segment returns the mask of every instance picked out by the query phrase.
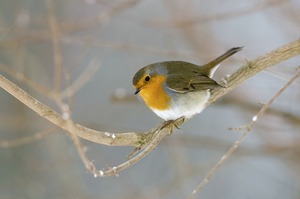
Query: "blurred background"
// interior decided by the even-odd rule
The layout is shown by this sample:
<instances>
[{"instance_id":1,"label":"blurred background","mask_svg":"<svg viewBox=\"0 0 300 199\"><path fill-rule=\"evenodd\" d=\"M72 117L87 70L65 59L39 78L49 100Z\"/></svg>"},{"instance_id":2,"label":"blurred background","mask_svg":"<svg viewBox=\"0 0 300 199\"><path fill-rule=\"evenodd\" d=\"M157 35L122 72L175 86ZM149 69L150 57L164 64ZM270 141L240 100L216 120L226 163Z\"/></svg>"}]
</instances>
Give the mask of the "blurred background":
<instances>
[{"instance_id":1,"label":"blurred background","mask_svg":"<svg viewBox=\"0 0 300 199\"><path fill-rule=\"evenodd\" d=\"M227 1L217 0L109 0L11 0L0 2L0 73L47 105L62 114L70 111L70 117L75 121L90 128L111 132L146 131L159 124L161 120L145 106L139 97L133 95L132 78L137 70L150 63L169 60L182 60L201 65L215 58L233 46L244 46L243 50L221 65L215 76L217 81L241 67L244 63L300 37L300 0L231 0ZM0 96L0 198L6 199L75 198L125 199L132 198L151 199L155 198L174 199L186 198L214 165L242 133L227 129L248 124L261 108L295 73L300 64L300 58L296 57L272 67L256 75L184 124L181 128L165 138L153 152L137 164L119 173L119 177L96 178L86 170L69 135L42 118L1 89ZM300 198L300 105L300 80L298 79L277 99L270 109L257 123L243 144L216 173L203 190L198 194L196 198L234 198L293 199ZM82 140L89 158L99 169L120 164L126 160L133 147L109 147Z\"/></svg>"}]
</instances>

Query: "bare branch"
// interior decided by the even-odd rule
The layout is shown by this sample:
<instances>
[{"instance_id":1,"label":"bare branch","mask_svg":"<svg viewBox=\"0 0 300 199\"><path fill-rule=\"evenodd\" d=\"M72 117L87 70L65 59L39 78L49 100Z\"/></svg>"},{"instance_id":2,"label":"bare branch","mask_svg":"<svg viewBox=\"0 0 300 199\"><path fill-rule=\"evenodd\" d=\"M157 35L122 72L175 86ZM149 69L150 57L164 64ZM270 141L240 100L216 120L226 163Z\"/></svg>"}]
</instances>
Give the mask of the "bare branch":
<instances>
[{"instance_id":1,"label":"bare branch","mask_svg":"<svg viewBox=\"0 0 300 199\"><path fill-rule=\"evenodd\" d=\"M292 83L294 81L300 76L300 72L299 72L294 76L269 100L269 102L264 105L257 114L253 117L251 122L247 125L244 126L244 131L242 134L229 149L221 158L211 169L200 183L192 192L189 197L189 199L193 199L196 195L198 193L202 190L204 186L208 183L210 179L230 156L231 156L242 143L246 138L246 137L251 131L254 125L258 120L269 108L276 98L280 96Z\"/></svg>"},{"instance_id":2,"label":"bare branch","mask_svg":"<svg viewBox=\"0 0 300 199\"><path fill-rule=\"evenodd\" d=\"M233 89L244 81L253 76L259 72L269 67L277 64L288 59L298 55L300 54L300 39L298 39L281 47L270 52L264 55L263 55L252 61L247 61L247 63L242 67L235 72L230 76L225 79L227 87L224 89L217 89L213 91L210 99L207 105L208 105L214 102L220 97L224 95Z\"/></svg>"},{"instance_id":3,"label":"bare branch","mask_svg":"<svg viewBox=\"0 0 300 199\"><path fill-rule=\"evenodd\" d=\"M149 132L151 135L155 135L151 138L151 140L141 152L132 158L125 162L117 166L104 170L100 170L95 174L98 176L104 176L117 175L117 173L125 169L138 162L149 154L160 142L166 135L169 135L173 128L173 124L168 125L163 127L165 128L161 129L162 126L157 127L159 128L154 128Z\"/></svg>"},{"instance_id":4,"label":"bare branch","mask_svg":"<svg viewBox=\"0 0 300 199\"><path fill-rule=\"evenodd\" d=\"M0 84L2 88L19 100L40 115L51 122L65 130L87 140L101 144L112 146L131 146L140 147L145 137L141 134L132 132L122 133L117 134L97 131L77 124L70 120L66 120L60 115L49 107L42 103L37 100L20 88L11 82L1 75L0 78Z\"/></svg>"}]
</instances>

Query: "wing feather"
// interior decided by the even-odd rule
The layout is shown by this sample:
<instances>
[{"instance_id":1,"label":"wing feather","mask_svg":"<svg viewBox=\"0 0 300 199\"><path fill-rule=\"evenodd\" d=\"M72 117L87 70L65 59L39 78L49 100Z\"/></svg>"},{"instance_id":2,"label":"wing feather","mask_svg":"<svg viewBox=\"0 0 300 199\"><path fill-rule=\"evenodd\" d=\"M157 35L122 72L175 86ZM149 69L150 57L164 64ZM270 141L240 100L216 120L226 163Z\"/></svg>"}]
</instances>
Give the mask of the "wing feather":
<instances>
[{"instance_id":1,"label":"wing feather","mask_svg":"<svg viewBox=\"0 0 300 199\"><path fill-rule=\"evenodd\" d=\"M197 91L203 90L212 89L219 87L223 87L220 85L212 79L202 74L196 73L193 71L189 72L187 71L182 74L178 74L168 75L166 82L167 87L172 90L176 92L183 93Z\"/></svg>"}]
</instances>

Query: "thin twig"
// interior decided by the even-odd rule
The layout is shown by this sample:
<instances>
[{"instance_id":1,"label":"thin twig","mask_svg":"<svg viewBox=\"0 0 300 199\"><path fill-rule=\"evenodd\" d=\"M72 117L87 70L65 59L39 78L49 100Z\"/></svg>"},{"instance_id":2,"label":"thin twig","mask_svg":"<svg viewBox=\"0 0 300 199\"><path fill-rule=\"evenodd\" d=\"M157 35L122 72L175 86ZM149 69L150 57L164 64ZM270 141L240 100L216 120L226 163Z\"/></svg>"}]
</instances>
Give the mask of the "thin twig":
<instances>
[{"instance_id":1,"label":"thin twig","mask_svg":"<svg viewBox=\"0 0 300 199\"><path fill-rule=\"evenodd\" d=\"M102 47L120 51L130 51L142 53L162 55L165 56L178 56L186 58L195 58L199 56L199 52L190 51L186 50L174 50L168 49L170 50L159 49L138 44L130 43L125 43L109 41L106 41L90 37L87 38L82 36L70 35L62 34L64 35L60 35L59 41L63 44L82 45L87 46L85 45L92 46L100 46ZM0 42L0 48L5 49L18 46L20 42L25 41L27 42L49 41L49 37L51 40L51 35L48 31L38 30L28 32L24 30L21 35L17 35L15 38L5 40Z\"/></svg>"},{"instance_id":2,"label":"thin twig","mask_svg":"<svg viewBox=\"0 0 300 199\"><path fill-rule=\"evenodd\" d=\"M282 4L285 4L289 1L275 0L270 0L266 1L258 1L258 3L251 6L247 6L243 8L240 8L236 10L232 10L227 12L210 15L195 16L193 17L185 18L181 20L180 19L172 20L172 24L168 21L164 21L160 20L146 22L149 24L153 26L166 27L171 27L184 28L188 26L192 26L201 24L210 23L214 21L226 20L227 19L239 17L244 15L248 15L254 12L259 12L259 11L274 7L279 6ZM172 1L169 2L173 3Z\"/></svg>"},{"instance_id":3,"label":"thin twig","mask_svg":"<svg viewBox=\"0 0 300 199\"><path fill-rule=\"evenodd\" d=\"M121 1L112 6L108 9L103 11L96 16L90 19L77 20L77 21L61 23L62 30L64 33L68 33L76 31L84 30L88 28L97 26L98 27L103 25L107 23L115 16L131 8L141 1L138 0L124 0L126 1Z\"/></svg>"},{"instance_id":4,"label":"thin twig","mask_svg":"<svg viewBox=\"0 0 300 199\"><path fill-rule=\"evenodd\" d=\"M22 73L19 72L15 70L11 66L0 63L0 70L1 70L13 77L15 79L19 81L24 83L36 91L50 98L52 98L51 91L46 87L40 84L39 84Z\"/></svg>"},{"instance_id":5,"label":"thin twig","mask_svg":"<svg viewBox=\"0 0 300 199\"><path fill-rule=\"evenodd\" d=\"M87 150L82 146L80 139L76 134L71 133L71 138L76 148L79 155L87 170L94 174L95 176L96 168L92 161L89 161L89 160L86 153ZM65 119L67 119L69 123L70 122L72 117L72 114L71 109L73 96L75 92L73 89L75 89L74 87L76 80L72 83L74 84L70 84L71 79L72 79L70 74L69 74L67 79L66 79L68 84L68 88L64 91L61 93L65 92L65 95L68 101L67 108L61 107L62 111L63 109L63 114L65 115ZM79 84L78 82L79 86L84 84L83 81L79 81L81 79L84 77L86 77L90 75L86 74L89 69L86 69L84 73L86 75L81 75L76 79L80 82ZM62 100L63 97L62 93L60 97L59 99ZM69 127L72 128L72 125Z\"/></svg>"},{"instance_id":6,"label":"thin twig","mask_svg":"<svg viewBox=\"0 0 300 199\"><path fill-rule=\"evenodd\" d=\"M95 63L93 62L85 69L75 81L73 81L71 85L70 85L62 91L60 95L62 99L64 99L69 96L72 96L78 91L90 80L92 76L96 74L100 67L100 63Z\"/></svg>"},{"instance_id":7,"label":"thin twig","mask_svg":"<svg viewBox=\"0 0 300 199\"><path fill-rule=\"evenodd\" d=\"M3 148L9 148L18 146L31 143L33 142L41 139L53 132L54 132L55 129L57 129L57 127L54 127L47 130L24 137L19 138L11 140L0 140L0 147Z\"/></svg>"},{"instance_id":8,"label":"thin twig","mask_svg":"<svg viewBox=\"0 0 300 199\"><path fill-rule=\"evenodd\" d=\"M57 95L51 91L46 87L34 81L23 74L13 69L9 66L0 63L0 70L1 70L8 74L19 81L24 83L33 89L41 94L46 96L51 99L56 101L57 99ZM62 100L66 98L70 94L73 96L79 90L90 80L92 76L96 74L100 67L100 63L91 63L79 76L79 77L72 82L73 83L62 91L61 92L60 97Z\"/></svg>"},{"instance_id":9,"label":"thin twig","mask_svg":"<svg viewBox=\"0 0 300 199\"><path fill-rule=\"evenodd\" d=\"M81 146L80 138L77 136L73 134L71 134L71 137L73 142L76 147L78 153L85 166L87 170L95 175L96 175L97 171L97 170L94 164L88 159L86 155L86 151L82 145Z\"/></svg>"},{"instance_id":10,"label":"thin twig","mask_svg":"<svg viewBox=\"0 0 300 199\"><path fill-rule=\"evenodd\" d=\"M48 13L48 22L50 27L52 40L53 47L54 53L54 63L55 67L54 78L54 89L56 93L58 93L60 89L61 85L62 75L62 62L63 62L61 46L60 41L60 31L58 25L58 23L54 14L53 3L51 0L47 0L46 3L46 5Z\"/></svg>"},{"instance_id":11,"label":"thin twig","mask_svg":"<svg viewBox=\"0 0 300 199\"><path fill-rule=\"evenodd\" d=\"M294 81L300 76L300 72L299 72L294 76L276 93L260 110L252 119L252 120L249 124L244 127L244 131L242 134L229 149L220 159L211 169L200 183L192 192L188 198L193 199L196 195L198 193L202 190L204 186L208 183L211 178L224 163L236 150L242 143L245 139L252 129L254 125L258 120L260 118L261 118L266 111L274 101L277 98L291 85L293 81Z\"/></svg>"}]
</instances>

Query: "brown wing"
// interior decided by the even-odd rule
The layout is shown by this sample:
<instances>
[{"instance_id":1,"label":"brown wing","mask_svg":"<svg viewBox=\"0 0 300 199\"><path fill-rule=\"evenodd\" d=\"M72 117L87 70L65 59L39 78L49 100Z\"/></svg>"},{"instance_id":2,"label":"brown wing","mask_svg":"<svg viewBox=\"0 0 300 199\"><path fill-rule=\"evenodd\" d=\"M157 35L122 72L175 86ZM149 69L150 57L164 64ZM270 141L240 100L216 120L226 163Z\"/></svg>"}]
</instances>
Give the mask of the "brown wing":
<instances>
[{"instance_id":1,"label":"brown wing","mask_svg":"<svg viewBox=\"0 0 300 199\"><path fill-rule=\"evenodd\" d=\"M220 85L212 79L204 75L196 73L191 73L185 72L184 74L174 75L168 75L166 82L167 87L172 90L176 92L183 93L197 91L203 90L212 89L219 87L223 87Z\"/></svg>"}]
</instances>

